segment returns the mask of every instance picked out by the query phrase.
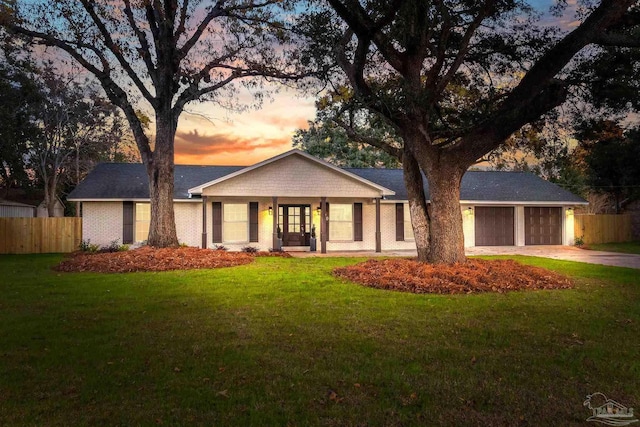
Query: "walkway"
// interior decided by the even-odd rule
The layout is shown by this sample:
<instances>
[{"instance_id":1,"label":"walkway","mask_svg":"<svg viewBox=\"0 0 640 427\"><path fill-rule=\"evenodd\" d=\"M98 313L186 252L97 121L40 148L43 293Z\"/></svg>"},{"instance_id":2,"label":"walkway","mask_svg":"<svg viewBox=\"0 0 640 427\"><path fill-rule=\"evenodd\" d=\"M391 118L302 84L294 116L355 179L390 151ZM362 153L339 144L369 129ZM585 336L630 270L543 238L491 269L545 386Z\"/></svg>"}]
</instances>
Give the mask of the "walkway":
<instances>
[{"instance_id":1,"label":"walkway","mask_svg":"<svg viewBox=\"0 0 640 427\"><path fill-rule=\"evenodd\" d=\"M519 255L543 257L554 259L605 265L640 269L640 255L586 250L581 249L569 246L527 246L521 247L507 246L505 247L476 247L466 248L466 254L470 256L479 255ZM376 253L372 251L351 251L347 252L333 252L326 254L307 252L289 252L295 257L333 257L337 256L354 257L367 257L384 256L388 257L399 256L409 257L416 256L416 251L384 251L381 253Z\"/></svg>"}]
</instances>

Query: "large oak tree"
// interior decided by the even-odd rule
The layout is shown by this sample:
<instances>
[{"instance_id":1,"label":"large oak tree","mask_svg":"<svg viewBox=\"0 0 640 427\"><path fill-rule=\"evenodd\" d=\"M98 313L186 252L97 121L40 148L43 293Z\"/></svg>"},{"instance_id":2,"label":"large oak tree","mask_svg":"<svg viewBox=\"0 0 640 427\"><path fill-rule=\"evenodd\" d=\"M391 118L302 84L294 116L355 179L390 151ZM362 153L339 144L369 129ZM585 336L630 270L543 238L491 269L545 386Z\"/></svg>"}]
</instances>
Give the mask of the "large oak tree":
<instances>
[{"instance_id":1,"label":"large oak tree","mask_svg":"<svg viewBox=\"0 0 640 427\"><path fill-rule=\"evenodd\" d=\"M586 9L581 24L570 32L561 32L536 26L532 20L533 13L526 1L509 0L396 0L389 1L327 0L318 4L313 17L305 23L319 55L338 64L340 72L327 77L334 82L342 76L354 93L354 102L382 117L395 127L403 142L403 148L390 147L389 151L402 157L419 259L436 263L465 262L461 209L459 204L461 179L468 168L505 141L511 134L566 101L573 84L566 71L575 63L577 54L587 54L590 46L628 42L638 20L637 2L632 0L604 0ZM425 174L430 190L430 207L425 209L420 170Z\"/></svg>"},{"instance_id":2,"label":"large oak tree","mask_svg":"<svg viewBox=\"0 0 640 427\"><path fill-rule=\"evenodd\" d=\"M65 52L99 81L109 99L122 110L131 127L139 152L148 172L151 207L151 217L148 243L153 246L164 247L178 244L173 207L174 173L174 140L179 117L187 105L196 101L209 100L226 104L233 95L234 82L254 77L291 77L296 75L296 59L289 55L286 46L286 23L290 21L285 9L287 2L280 0L43 0L25 2L11 0L5 4L0 24L15 34L23 36L31 43L55 48ZM146 106L153 110L155 127L154 141L146 134L138 112Z\"/></svg>"}]
</instances>

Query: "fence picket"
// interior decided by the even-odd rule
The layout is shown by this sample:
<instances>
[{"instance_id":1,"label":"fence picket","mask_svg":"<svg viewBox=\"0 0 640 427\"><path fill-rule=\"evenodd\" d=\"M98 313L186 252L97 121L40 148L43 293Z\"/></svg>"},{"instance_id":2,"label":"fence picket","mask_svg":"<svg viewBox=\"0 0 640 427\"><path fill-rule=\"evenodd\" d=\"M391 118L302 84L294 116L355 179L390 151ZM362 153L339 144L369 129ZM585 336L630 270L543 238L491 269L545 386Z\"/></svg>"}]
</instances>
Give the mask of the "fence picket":
<instances>
[{"instance_id":1,"label":"fence picket","mask_svg":"<svg viewBox=\"0 0 640 427\"><path fill-rule=\"evenodd\" d=\"M82 239L82 218L65 217L63 218L0 218L0 254L54 253L71 252L77 249Z\"/></svg>"},{"instance_id":2,"label":"fence picket","mask_svg":"<svg viewBox=\"0 0 640 427\"><path fill-rule=\"evenodd\" d=\"M615 215L611 214L591 215L575 215L574 220L574 233L576 238L581 238L585 244L592 244L633 241L631 222L631 215Z\"/></svg>"}]
</instances>

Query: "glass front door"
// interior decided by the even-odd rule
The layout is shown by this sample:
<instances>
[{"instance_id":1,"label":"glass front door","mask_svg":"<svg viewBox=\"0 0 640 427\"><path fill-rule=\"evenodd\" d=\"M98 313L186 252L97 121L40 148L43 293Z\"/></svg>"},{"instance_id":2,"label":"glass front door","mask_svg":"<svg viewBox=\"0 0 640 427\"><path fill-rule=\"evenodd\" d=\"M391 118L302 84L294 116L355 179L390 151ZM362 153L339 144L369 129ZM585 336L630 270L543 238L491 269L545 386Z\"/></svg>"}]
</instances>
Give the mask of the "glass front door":
<instances>
[{"instance_id":1,"label":"glass front door","mask_svg":"<svg viewBox=\"0 0 640 427\"><path fill-rule=\"evenodd\" d=\"M283 246L309 246L311 223L311 212L310 205L282 205L278 207L279 212L278 225L282 232Z\"/></svg>"}]
</instances>

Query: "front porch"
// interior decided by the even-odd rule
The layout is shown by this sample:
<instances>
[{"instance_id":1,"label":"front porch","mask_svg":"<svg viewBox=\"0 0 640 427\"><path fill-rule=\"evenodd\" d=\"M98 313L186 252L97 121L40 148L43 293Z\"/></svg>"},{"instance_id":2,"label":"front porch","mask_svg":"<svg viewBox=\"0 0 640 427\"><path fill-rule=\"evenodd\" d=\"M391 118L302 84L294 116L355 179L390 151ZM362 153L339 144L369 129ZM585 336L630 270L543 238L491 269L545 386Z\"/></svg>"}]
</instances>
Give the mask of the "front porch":
<instances>
[{"instance_id":1,"label":"front porch","mask_svg":"<svg viewBox=\"0 0 640 427\"><path fill-rule=\"evenodd\" d=\"M256 246L263 250L283 250L293 252L318 252L323 254L333 250L370 250L379 253L382 249L382 227L381 198L374 199L325 197L314 198L308 197L301 198L283 197L259 198L202 196L202 231L201 248L221 246L231 250L239 250L247 246Z\"/></svg>"}]
</instances>

